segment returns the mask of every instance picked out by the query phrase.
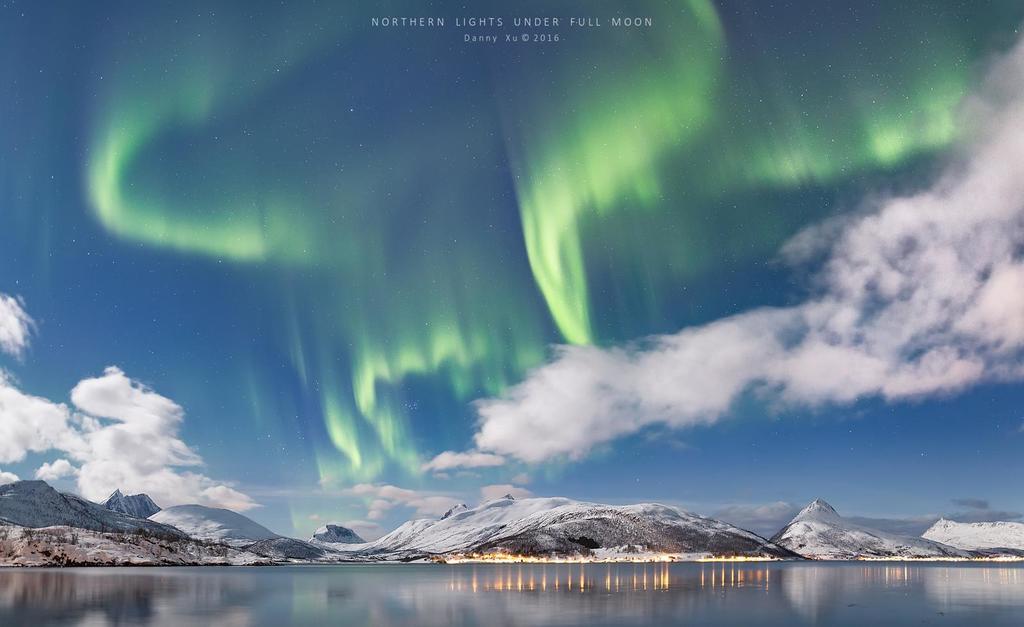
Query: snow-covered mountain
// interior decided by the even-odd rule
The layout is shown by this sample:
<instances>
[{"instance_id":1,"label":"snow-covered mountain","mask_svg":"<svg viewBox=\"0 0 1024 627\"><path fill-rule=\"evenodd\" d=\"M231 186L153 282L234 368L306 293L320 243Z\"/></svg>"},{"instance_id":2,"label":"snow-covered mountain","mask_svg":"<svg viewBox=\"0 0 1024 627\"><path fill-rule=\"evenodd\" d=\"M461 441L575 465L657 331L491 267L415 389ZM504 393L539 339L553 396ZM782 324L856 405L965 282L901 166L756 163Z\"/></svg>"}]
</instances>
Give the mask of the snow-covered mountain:
<instances>
[{"instance_id":1,"label":"snow-covered mountain","mask_svg":"<svg viewBox=\"0 0 1024 627\"><path fill-rule=\"evenodd\" d=\"M231 510L195 505L180 505L166 508L151 516L149 520L175 527L193 538L226 544L237 547L248 545L260 540L272 540L282 537L248 518Z\"/></svg>"},{"instance_id":2,"label":"snow-covered mountain","mask_svg":"<svg viewBox=\"0 0 1024 627\"><path fill-rule=\"evenodd\" d=\"M569 555L591 552L643 552L781 557L797 557L792 553L754 534L725 523L687 513L671 507L655 504L617 506L580 502L564 498L534 498L518 500L506 497L482 504L476 508L450 513L438 520L423 519L410 521L374 542L349 548L350 552L365 556L385 556L404 559L447 554L502 552L524 555ZM334 547L340 553L347 549L342 545Z\"/></svg>"},{"instance_id":3,"label":"snow-covered mountain","mask_svg":"<svg viewBox=\"0 0 1024 627\"><path fill-rule=\"evenodd\" d=\"M283 537L261 540L244 547L245 551L254 555L280 561L293 561L308 562L321 561L328 557L329 550L320 545L296 539Z\"/></svg>"},{"instance_id":4,"label":"snow-covered mountain","mask_svg":"<svg viewBox=\"0 0 1024 627\"><path fill-rule=\"evenodd\" d=\"M893 534L853 524L843 518L825 501L817 499L806 507L788 524L773 537L772 541L805 557L813 559L847 559L893 557L916 558L945 557L970 557L969 552L926 539Z\"/></svg>"},{"instance_id":5,"label":"snow-covered mountain","mask_svg":"<svg viewBox=\"0 0 1024 627\"><path fill-rule=\"evenodd\" d=\"M344 526L333 524L328 524L319 527L313 534L309 542L315 542L349 544L362 544L366 541L352 530Z\"/></svg>"},{"instance_id":6,"label":"snow-covered mountain","mask_svg":"<svg viewBox=\"0 0 1024 627\"><path fill-rule=\"evenodd\" d=\"M150 534L179 537L183 535L178 529L156 521L135 518L116 511L112 511L100 505L73 495L60 493L43 481L25 480L0 486L0 522L24 527L37 528L62 525L82 529L107 532L131 532L144 531Z\"/></svg>"},{"instance_id":7,"label":"snow-covered mountain","mask_svg":"<svg viewBox=\"0 0 1024 627\"><path fill-rule=\"evenodd\" d=\"M113 492L102 504L106 509L122 513L132 517L145 519L162 510L147 494L124 495L119 489Z\"/></svg>"},{"instance_id":8,"label":"snow-covered mountain","mask_svg":"<svg viewBox=\"0 0 1024 627\"><path fill-rule=\"evenodd\" d=\"M65 526L53 526L40 528L0 525L0 566L47 566L196 565L241 565L270 564L280 560L221 545L206 543L181 536L174 538L165 536L126 534L122 532L103 532Z\"/></svg>"},{"instance_id":9,"label":"snow-covered mountain","mask_svg":"<svg viewBox=\"0 0 1024 627\"><path fill-rule=\"evenodd\" d=\"M470 509L465 503L461 503L452 507L445 512L440 518L442 520L446 519L454 515Z\"/></svg>"},{"instance_id":10,"label":"snow-covered mountain","mask_svg":"<svg viewBox=\"0 0 1024 627\"><path fill-rule=\"evenodd\" d=\"M922 535L923 538L966 550L1008 549L1016 551L1024 551L1024 522L988 522L962 523L944 519L940 519Z\"/></svg>"}]
</instances>

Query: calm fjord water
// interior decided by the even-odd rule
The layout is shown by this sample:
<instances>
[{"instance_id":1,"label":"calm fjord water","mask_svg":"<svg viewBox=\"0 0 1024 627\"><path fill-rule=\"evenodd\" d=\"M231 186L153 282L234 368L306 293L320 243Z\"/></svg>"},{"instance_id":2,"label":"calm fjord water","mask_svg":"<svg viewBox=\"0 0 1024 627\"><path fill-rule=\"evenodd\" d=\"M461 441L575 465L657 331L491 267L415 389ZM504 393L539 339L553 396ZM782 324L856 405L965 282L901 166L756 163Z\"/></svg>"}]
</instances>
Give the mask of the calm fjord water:
<instances>
[{"instance_id":1,"label":"calm fjord water","mask_svg":"<svg viewBox=\"0 0 1024 627\"><path fill-rule=\"evenodd\" d=\"M244 568L168 568L0 569L0 625L656 625L1024 625L1024 564L862 563L693 563L630 565L362 565Z\"/></svg>"}]
</instances>

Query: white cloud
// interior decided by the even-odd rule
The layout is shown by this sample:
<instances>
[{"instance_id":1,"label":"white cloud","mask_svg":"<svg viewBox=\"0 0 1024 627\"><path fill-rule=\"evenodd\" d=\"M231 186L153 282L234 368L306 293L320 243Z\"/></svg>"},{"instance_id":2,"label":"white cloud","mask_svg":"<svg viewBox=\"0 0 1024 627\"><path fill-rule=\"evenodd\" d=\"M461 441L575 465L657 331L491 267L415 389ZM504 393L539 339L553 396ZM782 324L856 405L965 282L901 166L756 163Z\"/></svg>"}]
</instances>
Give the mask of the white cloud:
<instances>
[{"instance_id":1,"label":"white cloud","mask_svg":"<svg viewBox=\"0 0 1024 627\"><path fill-rule=\"evenodd\" d=\"M247 511L261 506L247 495L227 485L215 481L205 476L189 473L183 473L183 480L172 482L173 487L180 489L182 495L192 495L196 489L200 490L198 498L193 499L198 503L212 506L225 508L236 511Z\"/></svg>"},{"instance_id":2,"label":"white cloud","mask_svg":"<svg viewBox=\"0 0 1024 627\"><path fill-rule=\"evenodd\" d=\"M360 537L369 542L377 539L385 534L384 528L376 522L360 520L348 520L339 524L350 529L357 533Z\"/></svg>"},{"instance_id":3,"label":"white cloud","mask_svg":"<svg viewBox=\"0 0 1024 627\"><path fill-rule=\"evenodd\" d=\"M511 482L517 484L523 485L531 483L531 478L528 474L524 473L520 473L511 478Z\"/></svg>"},{"instance_id":4,"label":"white cloud","mask_svg":"<svg viewBox=\"0 0 1024 627\"><path fill-rule=\"evenodd\" d=\"M16 474L4 471L0 471L0 485L2 485L15 482L20 480Z\"/></svg>"},{"instance_id":5,"label":"white cloud","mask_svg":"<svg viewBox=\"0 0 1024 627\"><path fill-rule=\"evenodd\" d=\"M145 492L163 506L193 502L243 511L258 506L249 497L228 485L187 469L202 466L202 459L179 438L178 433L184 414L180 406L127 377L120 369L111 367L100 377L82 380L71 392L72 401L79 411L73 411L66 405L26 394L17 388L10 376L0 372L0 464L20 461L30 452L61 451L78 464L77 487L84 497L98 501L119 488L129 493ZM73 465L65 459L41 467L36 476L53 479Z\"/></svg>"},{"instance_id":6,"label":"white cloud","mask_svg":"<svg viewBox=\"0 0 1024 627\"><path fill-rule=\"evenodd\" d=\"M18 358L22 356L29 343L30 336L35 326L34 322L25 311L21 299L0 293L0 351Z\"/></svg>"},{"instance_id":7,"label":"white cloud","mask_svg":"<svg viewBox=\"0 0 1024 627\"><path fill-rule=\"evenodd\" d=\"M481 501L484 502L500 498L506 495L510 495L515 498L529 498L533 494L527 489L510 484L495 484L481 487L480 491L481 497Z\"/></svg>"},{"instance_id":8,"label":"white cloud","mask_svg":"<svg viewBox=\"0 0 1024 627\"><path fill-rule=\"evenodd\" d=\"M65 451L81 451L81 436L74 428L74 418L65 404L56 404L42 398L25 394L17 388L11 376L0 370L0 463L20 462L30 452L43 452L53 449Z\"/></svg>"},{"instance_id":9,"label":"white cloud","mask_svg":"<svg viewBox=\"0 0 1024 627\"><path fill-rule=\"evenodd\" d=\"M791 521L803 506L782 501L760 504L732 504L723 506L712 513L711 517L760 534L765 537L770 537Z\"/></svg>"},{"instance_id":10,"label":"white cloud","mask_svg":"<svg viewBox=\"0 0 1024 627\"><path fill-rule=\"evenodd\" d=\"M401 507L413 509L416 515L423 517L433 517L441 514L459 502L454 498L440 494L406 489L387 484L358 484L345 490L344 494L362 497L369 500L367 516L368 520L379 520L383 518L395 507Z\"/></svg>"},{"instance_id":11,"label":"white cloud","mask_svg":"<svg viewBox=\"0 0 1024 627\"><path fill-rule=\"evenodd\" d=\"M45 463L38 468L35 473L35 478L47 481L51 481L60 479L64 477L76 475L79 470L71 464L67 459L60 458L50 463Z\"/></svg>"},{"instance_id":12,"label":"white cloud","mask_svg":"<svg viewBox=\"0 0 1024 627\"><path fill-rule=\"evenodd\" d=\"M506 461L502 456L474 451L462 452L444 451L422 466L422 471L442 471L460 468L494 467L503 465Z\"/></svg>"},{"instance_id":13,"label":"white cloud","mask_svg":"<svg viewBox=\"0 0 1024 627\"><path fill-rule=\"evenodd\" d=\"M880 201L864 214L807 231L785 251L793 257L807 257L812 250L826 253L814 292L803 304L786 308L758 309L621 348L560 346L553 361L535 370L502 396L477 402L480 424L474 441L478 450L536 463L562 456L577 460L597 445L655 424L677 428L719 421L743 392L751 391L785 405L813 406L850 403L870 396L893 400L956 392L981 381L1024 379L1020 358L1024 344L1024 131L1024 45L1019 45L993 69L981 93L967 102L961 123L973 140L930 188L915 194Z\"/></svg>"},{"instance_id":14,"label":"white cloud","mask_svg":"<svg viewBox=\"0 0 1024 627\"><path fill-rule=\"evenodd\" d=\"M195 502L243 511L257 506L249 497L226 485L217 482L199 473L179 470L186 467L196 467L202 465L202 459L178 437L178 430L184 417L183 409L171 400L130 379L118 368L109 366L101 377L86 379L78 383L71 393L72 402L82 411L99 419L94 427L85 429L82 435L86 450L78 455L82 462L77 485L86 498L100 499L117 487L130 493L146 492L159 503Z\"/></svg>"}]
</instances>

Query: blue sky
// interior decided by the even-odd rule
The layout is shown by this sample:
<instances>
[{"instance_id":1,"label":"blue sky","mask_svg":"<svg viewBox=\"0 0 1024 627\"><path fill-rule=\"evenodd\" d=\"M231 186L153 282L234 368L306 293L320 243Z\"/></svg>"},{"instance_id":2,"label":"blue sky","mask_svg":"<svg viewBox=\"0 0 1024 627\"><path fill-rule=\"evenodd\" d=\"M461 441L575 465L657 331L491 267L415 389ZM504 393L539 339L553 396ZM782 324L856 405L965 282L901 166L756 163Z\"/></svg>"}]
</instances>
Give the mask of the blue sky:
<instances>
[{"instance_id":1,"label":"blue sky","mask_svg":"<svg viewBox=\"0 0 1024 627\"><path fill-rule=\"evenodd\" d=\"M696 1L640 4L654 26L630 32L608 26L616 10L579 5L606 21L601 29L562 32L558 45L472 47L453 24L459 5L393 5L385 14L447 16L446 28L374 29L371 10L309 5L255 9L227 3L203 7L6 3L0 9L3 92L0 107L0 293L32 322L4 322L25 332L1 356L0 432L18 444L0 455L0 471L33 478L42 464L65 458L71 468L52 481L96 499L117 487L152 492L160 504L194 501L237 507L279 532L305 535L324 521L349 522L370 536L413 517L508 491L613 502L662 501L770 533L806 501L822 496L842 512L902 528L945 514L967 519L1020 518L1024 505L1012 481L1022 469L1020 242L1016 174L996 166L1016 154L1019 127L1013 113L1020 6L1003 1L904 8L865 2L758 3Z\"/></svg>"}]
</instances>

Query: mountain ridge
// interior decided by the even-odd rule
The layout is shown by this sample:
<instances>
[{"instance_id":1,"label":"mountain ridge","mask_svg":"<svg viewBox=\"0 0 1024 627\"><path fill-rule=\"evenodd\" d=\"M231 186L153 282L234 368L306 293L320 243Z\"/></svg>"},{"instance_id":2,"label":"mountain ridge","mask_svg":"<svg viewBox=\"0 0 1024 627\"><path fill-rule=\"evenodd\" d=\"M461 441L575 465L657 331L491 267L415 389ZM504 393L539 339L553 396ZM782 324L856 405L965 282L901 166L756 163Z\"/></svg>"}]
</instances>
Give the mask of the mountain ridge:
<instances>
[{"instance_id":1,"label":"mountain ridge","mask_svg":"<svg viewBox=\"0 0 1024 627\"><path fill-rule=\"evenodd\" d=\"M188 504L168 507L151 516L149 520L176 527L191 537L202 540L223 543L237 548L261 541L278 539L283 537L243 515L228 509L208 507L196 504Z\"/></svg>"},{"instance_id":2,"label":"mountain ridge","mask_svg":"<svg viewBox=\"0 0 1024 627\"><path fill-rule=\"evenodd\" d=\"M145 519L162 510L148 495L143 493L131 495L124 495L120 489L116 489L102 504L106 509L137 518Z\"/></svg>"},{"instance_id":3,"label":"mountain ridge","mask_svg":"<svg viewBox=\"0 0 1024 627\"><path fill-rule=\"evenodd\" d=\"M818 559L840 560L870 558L963 558L972 557L969 552L923 538L894 534L851 523L844 518L830 505L822 499L815 499L772 537L772 541L804 557Z\"/></svg>"},{"instance_id":4,"label":"mountain ridge","mask_svg":"<svg viewBox=\"0 0 1024 627\"><path fill-rule=\"evenodd\" d=\"M990 550L1007 549L1013 551L1024 551L1024 523L1002 521L963 523L941 518L922 534L923 538L939 542L965 550Z\"/></svg>"},{"instance_id":5,"label":"mountain ridge","mask_svg":"<svg viewBox=\"0 0 1024 627\"><path fill-rule=\"evenodd\" d=\"M39 528L55 526L65 526L102 532L138 532L175 537L184 536L183 532L174 527L154 521L132 517L74 495L59 492L44 481L38 480L24 480L0 485L0 522L30 528Z\"/></svg>"},{"instance_id":6,"label":"mountain ridge","mask_svg":"<svg viewBox=\"0 0 1024 627\"><path fill-rule=\"evenodd\" d=\"M719 521L698 516L661 504L645 504L620 506L581 502L561 497L518 499L503 497L482 504L475 508L446 514L439 519L422 519L409 521L377 540L351 549L353 553L366 557L393 556L403 559L461 554L500 553L514 555L588 555L596 550L603 554L648 552L682 554L732 555L798 558L795 554L753 533Z\"/></svg>"},{"instance_id":7,"label":"mountain ridge","mask_svg":"<svg viewBox=\"0 0 1024 627\"><path fill-rule=\"evenodd\" d=\"M363 544L367 542L353 530L338 524L329 523L322 526L315 530L310 539L310 542L322 542L330 544Z\"/></svg>"}]
</instances>

